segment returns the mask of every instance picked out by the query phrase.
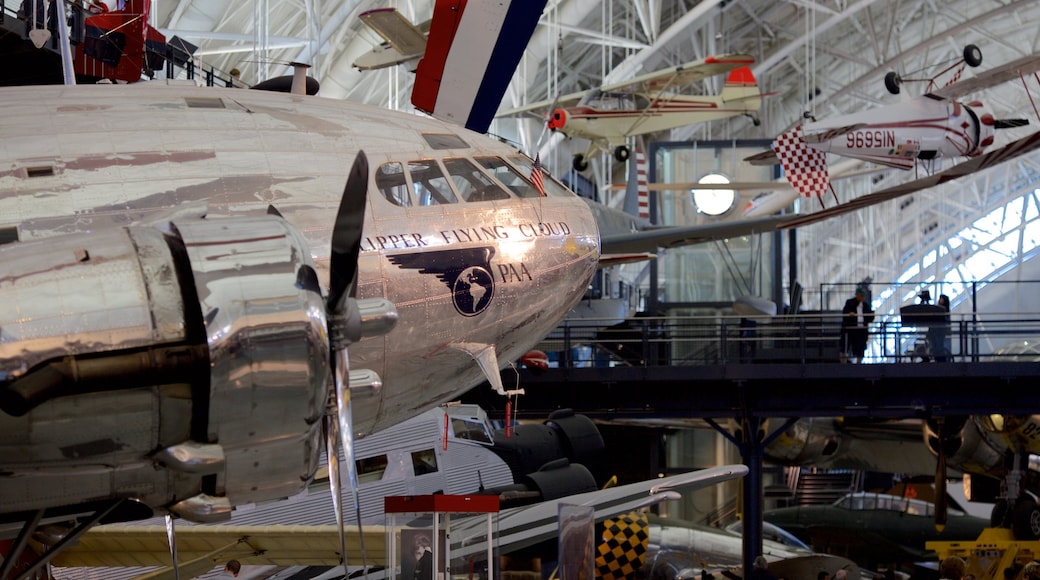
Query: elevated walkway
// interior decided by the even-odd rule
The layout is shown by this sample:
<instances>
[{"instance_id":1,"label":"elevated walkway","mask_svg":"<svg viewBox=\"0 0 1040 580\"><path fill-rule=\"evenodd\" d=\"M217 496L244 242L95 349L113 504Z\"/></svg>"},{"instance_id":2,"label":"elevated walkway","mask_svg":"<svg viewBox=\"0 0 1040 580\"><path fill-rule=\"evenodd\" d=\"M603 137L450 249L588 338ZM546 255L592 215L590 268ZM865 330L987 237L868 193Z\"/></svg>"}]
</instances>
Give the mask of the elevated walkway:
<instances>
[{"instance_id":1,"label":"elevated walkway","mask_svg":"<svg viewBox=\"0 0 1040 580\"><path fill-rule=\"evenodd\" d=\"M1040 364L1025 356L1015 354L1014 346L1040 338L1040 315L1021 314L983 322L954 316L948 333L951 353L946 362L921 362L926 328L901 325L898 320L881 321L872 326L870 344L863 364L841 364L838 351L840 314L824 313L757 322L738 318L631 318L619 324L597 326L589 319L563 325L540 345L549 355L551 368L543 372L519 369L519 386L527 391L519 406L520 416L541 417L551 410L568 407L598 419L632 419L851 416L898 418L987 413L1025 414L1040 413L1040 390L1033 388L1040 377ZM505 403L485 387L472 390L470 398L497 409ZM516 384L516 373L510 368L501 373L506 384Z\"/></svg>"}]
</instances>

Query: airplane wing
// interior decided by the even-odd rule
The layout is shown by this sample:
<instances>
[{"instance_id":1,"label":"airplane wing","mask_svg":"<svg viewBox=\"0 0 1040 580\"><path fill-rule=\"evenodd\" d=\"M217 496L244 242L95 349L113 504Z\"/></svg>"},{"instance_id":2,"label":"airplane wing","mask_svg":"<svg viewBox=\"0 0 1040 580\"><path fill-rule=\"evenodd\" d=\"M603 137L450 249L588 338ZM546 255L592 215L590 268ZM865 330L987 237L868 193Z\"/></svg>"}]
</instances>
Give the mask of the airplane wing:
<instances>
[{"instance_id":1,"label":"airplane wing","mask_svg":"<svg viewBox=\"0 0 1040 580\"><path fill-rule=\"evenodd\" d=\"M545 99L517 107L503 110L496 113L495 118L514 117L524 115L532 115L537 116L544 115L553 104L554 99ZM579 91L561 96L555 100L557 106L567 106L578 103L589 91Z\"/></svg>"},{"instance_id":2,"label":"airplane wing","mask_svg":"<svg viewBox=\"0 0 1040 580\"><path fill-rule=\"evenodd\" d=\"M333 525L180 525L175 533L181 572L202 573L233 558L245 565L307 566L335 566L339 564L337 526ZM553 538L557 534L558 508L561 504L594 506L597 521L644 507L664 499L674 499L675 492L691 491L744 476L748 468L742 465L725 465L571 496L527 506L503 510L498 516L499 548L510 551ZM82 535L78 543L63 550L52 560L57 567L129 567L166 566L154 578L173 578L165 525L110 524L96 527ZM452 519L452 539L464 545L451 548L454 556L486 552L486 544L465 541L483 535L487 520L481 516ZM387 532L384 526L363 526L368 565L385 566ZM348 527L347 562L353 565L362 563L357 528Z\"/></svg>"},{"instance_id":3,"label":"airplane wing","mask_svg":"<svg viewBox=\"0 0 1040 580\"><path fill-rule=\"evenodd\" d=\"M725 55L713 56L700 60L656 71L621 81L604 85L599 90L605 93L634 93L638 92L649 93L679 88L715 75L723 74L739 67L754 64L754 59L751 55L737 54L727 54Z\"/></svg>"},{"instance_id":4,"label":"airplane wing","mask_svg":"<svg viewBox=\"0 0 1040 580\"><path fill-rule=\"evenodd\" d=\"M399 12L394 8L380 8L364 12L359 15L360 20L367 25L393 47L399 54L414 57L422 55L426 48L426 35Z\"/></svg>"},{"instance_id":5,"label":"airplane wing","mask_svg":"<svg viewBox=\"0 0 1040 580\"><path fill-rule=\"evenodd\" d=\"M941 98L954 99L1000 84L1014 80L1022 76L1037 73L1040 69L1040 54L1028 55L995 68L984 71L971 78L960 81L934 91L930 94Z\"/></svg>"},{"instance_id":6,"label":"airplane wing","mask_svg":"<svg viewBox=\"0 0 1040 580\"><path fill-rule=\"evenodd\" d=\"M1040 130L1028 136L1008 144L1003 147L971 159L936 174L904 183L856 198L834 206L801 216L794 216L778 227L783 229L803 226L887 201L948 182L1011 160L1040 148Z\"/></svg>"},{"instance_id":7,"label":"airplane wing","mask_svg":"<svg viewBox=\"0 0 1040 580\"><path fill-rule=\"evenodd\" d=\"M372 70L404 63L422 56L426 48L426 31L414 25L394 8L381 8L364 12L359 15L360 20L379 35L385 42L354 60L353 66L361 70Z\"/></svg>"},{"instance_id":8,"label":"airplane wing","mask_svg":"<svg viewBox=\"0 0 1040 580\"><path fill-rule=\"evenodd\" d=\"M743 465L724 465L688 473L579 494L526 506L503 510L498 517L499 538L498 545L503 552L518 550L555 537L558 530L558 509L561 504L594 507L596 522L644 507L666 498L665 493L690 491L714 485L729 480L743 477L749 469ZM453 521L452 538L465 544L465 537L480 537L486 524L483 518L472 518L458 525ZM479 553L487 549L478 543L452 548L452 554Z\"/></svg>"},{"instance_id":9,"label":"airplane wing","mask_svg":"<svg viewBox=\"0 0 1040 580\"><path fill-rule=\"evenodd\" d=\"M236 559L246 565L304 566L339 566L339 548L338 525L275 525L257 526L213 525L177 525L176 535L179 569L189 575L205 572L231 559ZM166 528L159 525L109 524L95 527L82 536L77 544L65 548L54 558L53 564L63 567L168 567L168 575L153 576L173 578ZM369 565L386 565L386 531L384 526L363 526L365 546ZM347 529L347 562L361 564L360 537L355 526Z\"/></svg>"},{"instance_id":10,"label":"airplane wing","mask_svg":"<svg viewBox=\"0 0 1040 580\"><path fill-rule=\"evenodd\" d=\"M640 231L601 235L601 253L605 255L642 252L651 252L660 247L666 248L701 243L752 234L773 231L782 227L792 227L785 225L790 221L804 216L789 215L735 220L695 226L673 226L654 227Z\"/></svg>"}]
</instances>

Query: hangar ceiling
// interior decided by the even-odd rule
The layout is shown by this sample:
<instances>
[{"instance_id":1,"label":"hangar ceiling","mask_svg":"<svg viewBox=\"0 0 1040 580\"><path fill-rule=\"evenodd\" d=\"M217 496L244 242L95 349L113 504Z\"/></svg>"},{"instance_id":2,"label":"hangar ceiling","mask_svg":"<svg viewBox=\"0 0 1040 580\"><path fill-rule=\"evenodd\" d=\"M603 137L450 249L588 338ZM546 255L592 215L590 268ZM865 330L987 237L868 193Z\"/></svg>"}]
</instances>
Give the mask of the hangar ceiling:
<instances>
[{"instance_id":1,"label":"hangar ceiling","mask_svg":"<svg viewBox=\"0 0 1040 580\"><path fill-rule=\"evenodd\" d=\"M891 69L908 76L956 57L967 43L979 45L985 57L981 69L1040 51L1040 3L1033 0L609 0L551 0L504 101L506 107L536 101L635 74L726 52L745 52L757 58L753 70L763 90L773 94L764 100L759 127L743 117L683 128L657 138L671 140L698 139L769 138L798 123L806 111L820 118L872 108L899 99L885 92L881 79ZM1040 177L1040 155L1035 154L954 183L800 230L798 240L803 266L797 277L808 289L829 282L855 282L869 276L877 281L926 280L971 276L962 267L967 255L1001 243L992 268L996 270L1030 256L1040 236L1034 226ZM324 95L408 110L411 75L399 67L361 73L350 64L379 41L356 17L367 9L392 5L416 22L430 17L432 0L252 0L155 0L156 27L198 44L204 59L225 71L237 66L248 83L285 72L285 61L313 62ZM1009 83L977 94L1000 117L1029 117L1033 126L1000 133L998 145L1037 129L1037 115L1021 83ZM843 199L914 177L914 172L891 171L842 182L837 195ZM491 130L516 140L530 153L542 130L539 119L498 122ZM550 139L541 156L557 175L569 169L569 148ZM1003 230L1018 228L1017 244L1010 244ZM710 79L701 90L712 93L720 79ZM1009 200L1022 205L1006 221ZM995 212L997 216L981 226L976 221ZM1033 79L1034 97L1040 96L1040 83ZM848 172L863 168L845 163Z\"/></svg>"}]
</instances>

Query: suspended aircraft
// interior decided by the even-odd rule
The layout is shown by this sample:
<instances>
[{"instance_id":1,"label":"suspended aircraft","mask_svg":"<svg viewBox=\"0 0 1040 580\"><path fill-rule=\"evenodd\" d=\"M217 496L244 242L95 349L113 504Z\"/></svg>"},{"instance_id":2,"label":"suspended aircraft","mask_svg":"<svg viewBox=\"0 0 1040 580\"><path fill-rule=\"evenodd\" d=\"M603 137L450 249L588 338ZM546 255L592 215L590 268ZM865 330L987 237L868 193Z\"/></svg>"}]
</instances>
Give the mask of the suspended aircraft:
<instances>
[{"instance_id":1,"label":"suspended aircraft","mask_svg":"<svg viewBox=\"0 0 1040 580\"><path fill-rule=\"evenodd\" d=\"M410 72L414 72L419 60L425 52L431 20L415 25L395 8L379 8L365 11L358 15L359 20L365 24L382 38L383 42L355 60L352 65L360 70L373 70L401 64L407 65Z\"/></svg>"},{"instance_id":2,"label":"suspended aircraft","mask_svg":"<svg viewBox=\"0 0 1040 580\"><path fill-rule=\"evenodd\" d=\"M747 158L753 164L782 164L787 181L805 197L816 197L823 206L823 194L833 190L829 182L827 153L858 159L890 167L908 170L924 162L946 157L967 157L971 160L940 173L885 191L885 195L902 195L952 179L1036 147L1035 134L993 151L996 130L1018 127L1028 124L1027 119L997 119L980 100L963 102L957 99L977 91L1040 71L1040 55L1029 55L964 80L935 89L935 76L931 79L926 93L894 104L830 119L806 123L781 134L773 141L772 150ZM964 48L962 66L979 66L982 61L981 51L974 44ZM885 79L890 91L896 92L903 80L892 72ZM864 195L871 198L870 204L887 199Z\"/></svg>"},{"instance_id":3,"label":"suspended aircraft","mask_svg":"<svg viewBox=\"0 0 1040 580\"><path fill-rule=\"evenodd\" d=\"M756 112L760 107L761 95L757 83L749 67L754 61L753 57L740 54L724 54L656 71L625 80L605 84L595 89L563 95L551 101L542 101L498 112L497 117L508 117L549 109L546 128L567 136L590 139L587 152L574 156L573 166L578 172L588 168L588 159L597 151L612 152L618 162L629 159L630 152L625 142L628 137L666 130L687 125ZM729 72L722 92L715 96L691 95L679 92L693 83Z\"/></svg>"}]
</instances>

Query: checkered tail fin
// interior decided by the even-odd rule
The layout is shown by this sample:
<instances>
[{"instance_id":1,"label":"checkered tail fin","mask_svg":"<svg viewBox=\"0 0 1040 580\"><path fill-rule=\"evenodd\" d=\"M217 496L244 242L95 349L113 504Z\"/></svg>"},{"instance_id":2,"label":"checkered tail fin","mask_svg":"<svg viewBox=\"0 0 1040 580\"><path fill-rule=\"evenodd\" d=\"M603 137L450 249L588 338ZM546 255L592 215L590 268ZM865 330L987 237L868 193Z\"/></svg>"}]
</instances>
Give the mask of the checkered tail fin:
<instances>
[{"instance_id":1,"label":"checkered tail fin","mask_svg":"<svg viewBox=\"0 0 1040 580\"><path fill-rule=\"evenodd\" d=\"M781 134L773 142L773 148L779 159L789 183L802 195L808 197L816 197L822 201L823 194L830 189L827 162L825 153L813 147L808 146L803 138L802 128L800 126Z\"/></svg>"}]
</instances>

